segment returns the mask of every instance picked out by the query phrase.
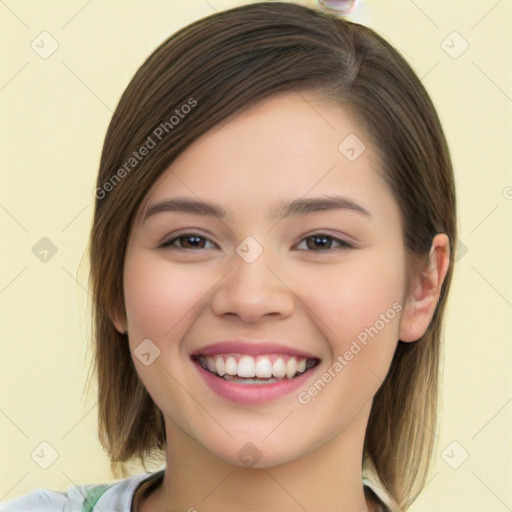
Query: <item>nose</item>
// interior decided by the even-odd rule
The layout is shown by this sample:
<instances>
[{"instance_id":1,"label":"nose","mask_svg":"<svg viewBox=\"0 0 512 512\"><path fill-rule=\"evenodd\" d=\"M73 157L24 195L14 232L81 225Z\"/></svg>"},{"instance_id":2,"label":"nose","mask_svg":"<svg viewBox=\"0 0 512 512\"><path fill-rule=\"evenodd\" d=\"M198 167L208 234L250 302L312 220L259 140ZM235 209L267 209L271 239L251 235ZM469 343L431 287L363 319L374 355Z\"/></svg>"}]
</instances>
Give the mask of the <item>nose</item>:
<instances>
[{"instance_id":1,"label":"nose","mask_svg":"<svg viewBox=\"0 0 512 512\"><path fill-rule=\"evenodd\" d=\"M252 323L260 321L266 317L286 318L293 313L295 301L294 293L278 270L278 266L269 262L265 251L254 261L249 263L235 253L233 260L233 266L214 291L212 299L212 311L219 316L229 315L239 317L244 323Z\"/></svg>"}]
</instances>

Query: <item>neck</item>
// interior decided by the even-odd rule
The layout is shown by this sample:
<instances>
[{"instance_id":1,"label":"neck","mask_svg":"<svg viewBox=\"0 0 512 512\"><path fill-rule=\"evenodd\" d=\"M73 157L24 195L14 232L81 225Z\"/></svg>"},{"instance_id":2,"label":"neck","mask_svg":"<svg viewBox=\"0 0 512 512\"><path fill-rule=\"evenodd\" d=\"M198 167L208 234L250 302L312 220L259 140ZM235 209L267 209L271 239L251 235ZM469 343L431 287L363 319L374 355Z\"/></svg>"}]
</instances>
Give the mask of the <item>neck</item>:
<instances>
[{"instance_id":1,"label":"neck","mask_svg":"<svg viewBox=\"0 0 512 512\"><path fill-rule=\"evenodd\" d=\"M346 428L324 444L289 462L262 468L237 466L223 460L186 434L166 417L167 453L167 467L162 485L148 498L151 507L147 504L141 510L208 512L222 510L226 512L237 512L241 510L266 511L270 509L297 512L321 510L327 512L368 512L368 505L364 497L361 466L364 437L371 405L370 401Z\"/></svg>"}]
</instances>

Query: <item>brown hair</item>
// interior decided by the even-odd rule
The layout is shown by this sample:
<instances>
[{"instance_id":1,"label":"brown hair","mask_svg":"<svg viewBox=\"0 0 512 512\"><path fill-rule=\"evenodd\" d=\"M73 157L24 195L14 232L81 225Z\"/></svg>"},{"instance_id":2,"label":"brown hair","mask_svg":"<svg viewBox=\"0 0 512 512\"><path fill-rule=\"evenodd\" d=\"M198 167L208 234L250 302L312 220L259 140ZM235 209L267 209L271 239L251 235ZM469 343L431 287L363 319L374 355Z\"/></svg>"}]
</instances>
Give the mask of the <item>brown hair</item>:
<instances>
[{"instance_id":1,"label":"brown hair","mask_svg":"<svg viewBox=\"0 0 512 512\"><path fill-rule=\"evenodd\" d=\"M223 11L190 24L167 39L141 66L122 96L106 134L98 176L94 218L90 241L91 281L93 297L93 332L94 363L98 378L99 438L114 466L138 459L142 462L165 453L166 442L163 415L146 390L131 360L127 336L119 333L111 322L116 312L124 311L122 263L135 217L152 185L180 153L207 131L259 101L281 92L310 91L344 108L350 108L365 127L381 157L382 170L400 208L408 262L425 262L434 234L447 233L452 248L456 240L455 194L452 166L444 134L430 98L413 70L395 49L371 29L310 7L284 2L261 2ZM450 263L433 319L422 339L414 343L399 342L388 375L374 398L364 445L364 467L374 472L400 510L410 505L425 483L433 447L436 427L441 322L452 275L454 254L451 250ZM150 147L150 139L156 144L141 158L133 156L144 146Z\"/></svg>"}]
</instances>

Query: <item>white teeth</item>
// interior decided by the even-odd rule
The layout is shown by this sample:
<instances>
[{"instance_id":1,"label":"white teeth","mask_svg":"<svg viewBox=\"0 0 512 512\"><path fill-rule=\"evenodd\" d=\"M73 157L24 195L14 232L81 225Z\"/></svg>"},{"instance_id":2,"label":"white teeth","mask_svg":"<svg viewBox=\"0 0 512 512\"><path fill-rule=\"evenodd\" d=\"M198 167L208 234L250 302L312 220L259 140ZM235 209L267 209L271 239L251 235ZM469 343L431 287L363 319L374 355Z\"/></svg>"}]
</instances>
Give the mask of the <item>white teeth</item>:
<instances>
[{"instance_id":1,"label":"white teeth","mask_svg":"<svg viewBox=\"0 0 512 512\"><path fill-rule=\"evenodd\" d=\"M286 365L286 375L288 379L289 379L293 378L297 371L297 361L295 357L291 357L288 361Z\"/></svg>"},{"instance_id":2,"label":"white teeth","mask_svg":"<svg viewBox=\"0 0 512 512\"><path fill-rule=\"evenodd\" d=\"M200 356L199 359L200 364L209 371L229 380L234 380L239 377L242 382L252 383L248 380L252 378L263 379L271 379L265 382L275 382L275 379L292 379L298 374L304 373L307 369L312 368L315 364L313 360L294 356L278 357L273 364L271 361L272 356L266 355L255 356L247 355L240 356L228 355L218 355L214 356Z\"/></svg>"},{"instance_id":3,"label":"white teeth","mask_svg":"<svg viewBox=\"0 0 512 512\"><path fill-rule=\"evenodd\" d=\"M285 376L286 374L286 364L283 359L280 357L274 362L273 367L273 372L272 372L274 377L281 378Z\"/></svg>"},{"instance_id":4,"label":"white teeth","mask_svg":"<svg viewBox=\"0 0 512 512\"><path fill-rule=\"evenodd\" d=\"M255 367L256 377L261 378L272 378L272 372L273 366L269 359L265 357L260 357L256 363Z\"/></svg>"},{"instance_id":5,"label":"white teeth","mask_svg":"<svg viewBox=\"0 0 512 512\"><path fill-rule=\"evenodd\" d=\"M237 366L236 359L232 356L230 356L226 359L225 364L225 372L229 375L237 375Z\"/></svg>"},{"instance_id":6,"label":"white teeth","mask_svg":"<svg viewBox=\"0 0 512 512\"><path fill-rule=\"evenodd\" d=\"M229 381L238 383L243 384L259 385L263 385L278 382L278 380L274 378L273 378L266 380L255 379L243 378L239 378L231 376L226 375L225 374L224 379Z\"/></svg>"},{"instance_id":7,"label":"white teeth","mask_svg":"<svg viewBox=\"0 0 512 512\"><path fill-rule=\"evenodd\" d=\"M238 363L237 374L240 377L250 378L256 376L255 362L253 357L246 355L242 356Z\"/></svg>"},{"instance_id":8,"label":"white teeth","mask_svg":"<svg viewBox=\"0 0 512 512\"><path fill-rule=\"evenodd\" d=\"M207 368L209 371L214 372L216 369L216 365L214 360L210 357L206 357L205 360Z\"/></svg>"},{"instance_id":9,"label":"white teeth","mask_svg":"<svg viewBox=\"0 0 512 512\"><path fill-rule=\"evenodd\" d=\"M221 376L225 375L226 371L225 370L225 365L224 360L221 356L217 356L215 359L215 370L217 374Z\"/></svg>"}]
</instances>

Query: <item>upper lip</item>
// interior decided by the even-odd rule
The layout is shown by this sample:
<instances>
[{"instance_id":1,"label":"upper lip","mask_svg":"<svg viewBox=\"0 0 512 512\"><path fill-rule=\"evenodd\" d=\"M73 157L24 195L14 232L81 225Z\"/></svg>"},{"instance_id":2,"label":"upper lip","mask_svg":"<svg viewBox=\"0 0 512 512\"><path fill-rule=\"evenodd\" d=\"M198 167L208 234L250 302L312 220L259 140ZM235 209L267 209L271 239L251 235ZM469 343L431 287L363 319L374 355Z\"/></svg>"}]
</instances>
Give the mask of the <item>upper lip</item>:
<instances>
[{"instance_id":1,"label":"upper lip","mask_svg":"<svg viewBox=\"0 0 512 512\"><path fill-rule=\"evenodd\" d=\"M283 354L311 359L319 359L319 357L307 351L295 347L291 347L278 342L267 340L231 339L212 343L196 350L189 355L193 356L235 353L253 355L276 354Z\"/></svg>"}]
</instances>

